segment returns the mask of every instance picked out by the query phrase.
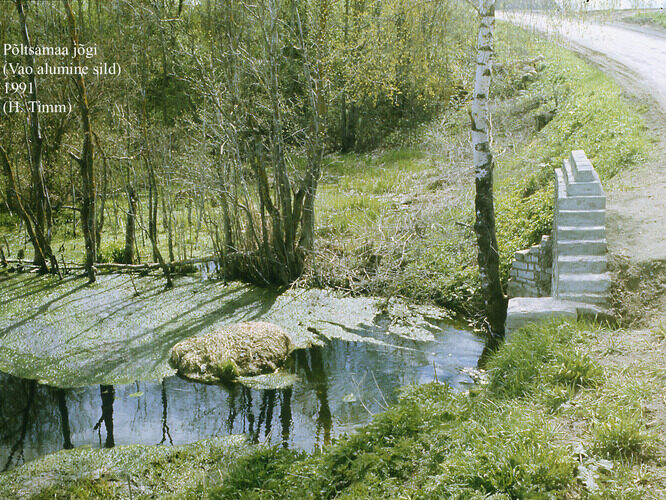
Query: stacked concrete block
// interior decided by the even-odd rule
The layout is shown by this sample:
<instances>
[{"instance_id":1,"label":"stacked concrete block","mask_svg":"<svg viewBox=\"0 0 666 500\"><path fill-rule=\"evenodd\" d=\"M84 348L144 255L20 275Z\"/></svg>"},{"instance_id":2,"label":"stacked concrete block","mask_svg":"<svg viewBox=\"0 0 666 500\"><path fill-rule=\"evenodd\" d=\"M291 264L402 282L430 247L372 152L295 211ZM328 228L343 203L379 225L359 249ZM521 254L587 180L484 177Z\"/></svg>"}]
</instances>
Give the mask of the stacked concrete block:
<instances>
[{"instance_id":1,"label":"stacked concrete block","mask_svg":"<svg viewBox=\"0 0 666 500\"><path fill-rule=\"evenodd\" d=\"M556 318L559 319L571 319L576 320L578 316L578 309L575 303L555 299L551 297L517 297L509 300L505 329L506 335L527 324Z\"/></svg>"},{"instance_id":2,"label":"stacked concrete block","mask_svg":"<svg viewBox=\"0 0 666 500\"><path fill-rule=\"evenodd\" d=\"M581 315L605 315L608 304L611 279L607 269L605 226L605 195L597 174L583 151L573 151L568 160L563 161L563 167L555 171L557 184L552 238L552 251L547 253L543 240L540 245L516 253L516 260L512 267L509 294L513 298L509 300L505 332L510 332L528 323L555 317L575 318ZM539 274L547 262L538 258L549 253L552 259L551 297L545 297L544 273Z\"/></svg>"},{"instance_id":3,"label":"stacked concrete block","mask_svg":"<svg viewBox=\"0 0 666 500\"><path fill-rule=\"evenodd\" d=\"M553 253L552 294L554 298L590 304L603 307L607 307L610 287L610 276L607 270L605 227L605 195L597 174L583 151L573 151L568 160L563 161L563 168L556 170L557 187L553 231Z\"/></svg>"},{"instance_id":4,"label":"stacked concrete block","mask_svg":"<svg viewBox=\"0 0 666 500\"><path fill-rule=\"evenodd\" d=\"M544 236L539 244L533 246L528 249L516 252L510 273L510 278L508 286L508 295L511 297L541 297L550 296L551 292L552 270L552 258L551 241L549 236Z\"/></svg>"}]
</instances>

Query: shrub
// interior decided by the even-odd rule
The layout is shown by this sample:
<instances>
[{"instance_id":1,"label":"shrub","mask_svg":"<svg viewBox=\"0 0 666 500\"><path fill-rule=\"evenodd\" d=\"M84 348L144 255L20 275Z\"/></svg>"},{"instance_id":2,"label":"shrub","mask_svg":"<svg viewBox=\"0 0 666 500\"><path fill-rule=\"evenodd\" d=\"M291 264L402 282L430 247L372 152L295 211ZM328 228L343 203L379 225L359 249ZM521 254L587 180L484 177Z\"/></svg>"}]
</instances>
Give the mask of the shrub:
<instances>
[{"instance_id":1,"label":"shrub","mask_svg":"<svg viewBox=\"0 0 666 500\"><path fill-rule=\"evenodd\" d=\"M97 260L98 262L103 263L113 262L114 263L126 263L125 252L125 247L119 245L111 244L98 251Z\"/></svg>"}]
</instances>

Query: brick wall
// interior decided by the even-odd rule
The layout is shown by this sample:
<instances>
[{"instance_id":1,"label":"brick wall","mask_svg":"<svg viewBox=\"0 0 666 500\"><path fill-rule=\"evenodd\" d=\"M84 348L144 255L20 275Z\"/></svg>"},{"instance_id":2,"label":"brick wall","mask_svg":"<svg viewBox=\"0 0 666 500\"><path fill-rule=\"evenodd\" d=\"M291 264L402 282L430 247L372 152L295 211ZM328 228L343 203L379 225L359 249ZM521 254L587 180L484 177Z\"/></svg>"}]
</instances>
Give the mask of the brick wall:
<instances>
[{"instance_id":1,"label":"brick wall","mask_svg":"<svg viewBox=\"0 0 666 500\"><path fill-rule=\"evenodd\" d=\"M543 236L540 243L527 249L516 252L510 272L510 278L508 286L508 295L511 297L545 297L550 296L551 292L552 272L552 246L550 236Z\"/></svg>"}]
</instances>

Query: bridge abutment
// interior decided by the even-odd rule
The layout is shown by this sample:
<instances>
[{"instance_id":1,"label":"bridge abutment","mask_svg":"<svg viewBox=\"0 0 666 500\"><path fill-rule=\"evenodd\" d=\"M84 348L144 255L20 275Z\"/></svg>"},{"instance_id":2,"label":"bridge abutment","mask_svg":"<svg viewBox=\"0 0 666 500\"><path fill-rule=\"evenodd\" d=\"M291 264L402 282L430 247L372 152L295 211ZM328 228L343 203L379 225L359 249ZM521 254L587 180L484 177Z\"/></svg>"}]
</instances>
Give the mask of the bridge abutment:
<instances>
[{"instance_id":1,"label":"bridge abutment","mask_svg":"<svg viewBox=\"0 0 666 500\"><path fill-rule=\"evenodd\" d=\"M556 181L553 230L550 238L544 237L541 243L529 249L517 252L511 271L511 278L508 289L510 297L507 314L506 329L508 333L528 323L555 317L577 318L582 315L593 315L606 314L609 300L610 276L607 270L605 214L606 197L598 175L582 150L572 152L561 168L555 170Z\"/></svg>"}]
</instances>

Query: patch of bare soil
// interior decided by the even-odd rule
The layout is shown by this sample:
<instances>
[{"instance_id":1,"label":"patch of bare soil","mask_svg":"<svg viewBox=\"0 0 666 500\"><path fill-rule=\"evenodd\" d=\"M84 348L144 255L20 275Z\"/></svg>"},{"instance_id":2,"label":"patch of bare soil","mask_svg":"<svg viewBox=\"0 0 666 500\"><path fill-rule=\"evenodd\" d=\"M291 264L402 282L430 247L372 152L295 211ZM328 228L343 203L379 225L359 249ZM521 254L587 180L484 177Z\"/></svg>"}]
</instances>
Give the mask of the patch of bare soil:
<instances>
[{"instance_id":1,"label":"patch of bare soil","mask_svg":"<svg viewBox=\"0 0 666 500\"><path fill-rule=\"evenodd\" d=\"M626 257L632 262L641 263L656 261L666 261L666 167L663 162L666 157L666 114L661 112L655 104L651 104L647 116L650 136L657 138L657 142L649 158L638 168L625 171L617 176L607 190L607 231L610 255Z\"/></svg>"},{"instance_id":2,"label":"patch of bare soil","mask_svg":"<svg viewBox=\"0 0 666 500\"><path fill-rule=\"evenodd\" d=\"M666 322L666 169L664 163L666 156L666 114L636 81L621 79L622 84L629 88L637 105L647 106L646 119L648 134L655 143L651 152L640 167L621 172L607 187L607 232L608 248L613 276L613 305L624 325L635 324L654 327Z\"/></svg>"},{"instance_id":3,"label":"patch of bare soil","mask_svg":"<svg viewBox=\"0 0 666 500\"><path fill-rule=\"evenodd\" d=\"M648 97L640 86L629 87L638 103L647 104L646 120L649 135L656 141L650 155L639 168L620 173L607 188L607 229L608 249L614 275L614 294L616 310L631 322L653 327L666 322L666 169L664 163L666 156L666 113L652 100ZM666 356L666 347L663 352Z\"/></svg>"},{"instance_id":4,"label":"patch of bare soil","mask_svg":"<svg viewBox=\"0 0 666 500\"><path fill-rule=\"evenodd\" d=\"M640 167L625 171L617 176L606 186L607 202L607 231L608 249L613 277L613 305L623 327L601 337L590 355L604 366L610 393L599 398L606 399L621 398L623 393L629 393L634 385L640 388L634 395L648 430L656 438L653 459L631 467L637 479L645 470L646 480L650 486L648 498L666 498L666 164L666 111L655 101L636 75L624 66L599 53L581 48L582 54L618 81L625 88L636 105L646 109L645 116L649 135L654 142L653 150ZM569 439L582 439L585 431L577 426L575 419L562 424Z\"/></svg>"}]
</instances>

